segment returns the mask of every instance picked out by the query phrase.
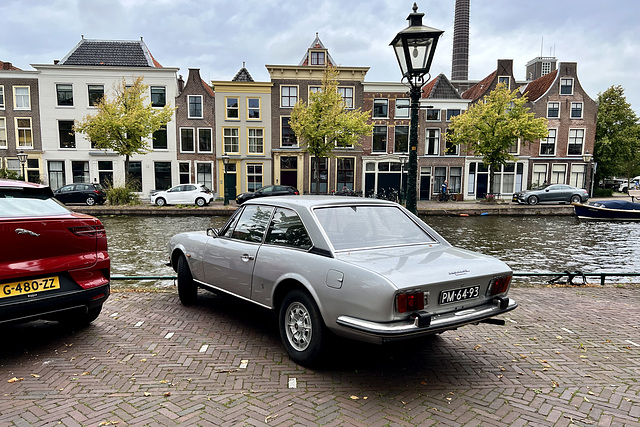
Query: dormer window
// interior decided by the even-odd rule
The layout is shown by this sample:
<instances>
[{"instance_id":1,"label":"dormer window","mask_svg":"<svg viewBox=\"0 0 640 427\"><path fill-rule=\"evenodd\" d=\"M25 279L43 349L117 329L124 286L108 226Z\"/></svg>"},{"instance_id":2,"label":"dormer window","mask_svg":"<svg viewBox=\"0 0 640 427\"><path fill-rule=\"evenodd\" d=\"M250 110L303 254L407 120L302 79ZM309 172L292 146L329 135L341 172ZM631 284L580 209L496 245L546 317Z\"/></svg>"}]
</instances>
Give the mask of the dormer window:
<instances>
[{"instance_id":1,"label":"dormer window","mask_svg":"<svg viewBox=\"0 0 640 427\"><path fill-rule=\"evenodd\" d=\"M573 95L573 79L571 78L564 78L560 79L560 95Z\"/></svg>"},{"instance_id":2,"label":"dormer window","mask_svg":"<svg viewBox=\"0 0 640 427\"><path fill-rule=\"evenodd\" d=\"M325 52L321 52L313 51L310 54L311 61L311 65L325 65Z\"/></svg>"},{"instance_id":3,"label":"dormer window","mask_svg":"<svg viewBox=\"0 0 640 427\"><path fill-rule=\"evenodd\" d=\"M506 88L506 89L510 90L510 77L508 76L499 76L498 79L498 84L503 84Z\"/></svg>"}]
</instances>

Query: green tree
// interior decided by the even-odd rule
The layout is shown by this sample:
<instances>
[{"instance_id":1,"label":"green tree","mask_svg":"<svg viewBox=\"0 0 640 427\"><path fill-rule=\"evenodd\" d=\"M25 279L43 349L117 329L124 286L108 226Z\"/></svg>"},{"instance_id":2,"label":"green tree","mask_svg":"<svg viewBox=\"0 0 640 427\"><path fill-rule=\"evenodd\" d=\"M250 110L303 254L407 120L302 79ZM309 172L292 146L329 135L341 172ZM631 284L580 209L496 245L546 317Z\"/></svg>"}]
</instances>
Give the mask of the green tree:
<instances>
[{"instance_id":1,"label":"green tree","mask_svg":"<svg viewBox=\"0 0 640 427\"><path fill-rule=\"evenodd\" d=\"M453 117L447 135L447 140L454 144L460 144L475 155L482 156L484 164L488 166L490 173L489 191L493 191L494 171L499 167L516 158L509 151L519 140L523 143L530 143L534 140L544 138L548 135L547 122L545 118L535 118L526 106L527 100L526 96L519 96L518 88L511 92L502 84L475 104L471 105L468 110L459 116Z\"/></svg>"},{"instance_id":2,"label":"green tree","mask_svg":"<svg viewBox=\"0 0 640 427\"><path fill-rule=\"evenodd\" d=\"M598 112L594 153L594 161L598 163L597 173L598 179L616 176L632 177L640 173L640 127L637 116L624 96L624 89L619 86L612 86L603 92L598 94Z\"/></svg>"},{"instance_id":3,"label":"green tree","mask_svg":"<svg viewBox=\"0 0 640 427\"><path fill-rule=\"evenodd\" d=\"M297 102L292 111L290 125L304 149L312 156L316 157L316 165L319 165L322 158L333 156L333 150L337 147L348 147L358 144L360 137L372 134L373 125L367 124L370 113L361 111L361 109L347 110L341 95L338 91L338 70L334 67L328 67L324 70L321 89L310 94L309 103L305 104L301 99ZM318 190L320 178L317 166L314 175L317 190Z\"/></svg>"},{"instance_id":4,"label":"green tree","mask_svg":"<svg viewBox=\"0 0 640 427\"><path fill-rule=\"evenodd\" d=\"M98 112L94 115L88 115L82 120L75 124L74 131L86 134L90 141L99 149L111 150L125 157L125 182L129 181L129 161L131 156L135 154L144 154L149 152L148 137L172 120L174 110L169 103L160 109L154 108L146 102L148 86L143 83L143 76L137 76L131 86L126 85L125 78L115 89L115 96L112 100L104 96L96 106Z\"/></svg>"}]
</instances>

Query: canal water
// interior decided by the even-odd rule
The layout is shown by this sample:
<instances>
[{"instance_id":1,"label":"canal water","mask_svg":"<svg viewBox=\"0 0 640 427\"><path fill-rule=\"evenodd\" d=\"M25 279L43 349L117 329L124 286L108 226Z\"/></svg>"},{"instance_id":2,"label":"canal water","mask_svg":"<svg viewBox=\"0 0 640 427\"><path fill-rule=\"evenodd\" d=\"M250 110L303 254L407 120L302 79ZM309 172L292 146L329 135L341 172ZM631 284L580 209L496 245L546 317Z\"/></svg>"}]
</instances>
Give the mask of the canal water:
<instances>
[{"instance_id":1,"label":"canal water","mask_svg":"<svg viewBox=\"0 0 640 427\"><path fill-rule=\"evenodd\" d=\"M581 221L574 217L556 216L517 217L488 215L468 217L446 216L431 216L422 218L453 245L494 256L506 262L515 272L546 272L581 271L588 273L613 272L640 272L640 224L627 222L603 222ZM167 244L172 235L185 231L203 231L210 227L221 227L228 218L224 216L201 217L197 216L100 216L107 231L110 255L112 259L112 276L173 276L173 270L165 265L168 260ZM173 280L145 280L141 281L114 281L113 286L173 286ZM617 282L638 282L639 277L615 278ZM519 279L539 283L547 278ZM598 282L598 278L589 278L593 282Z\"/></svg>"}]
</instances>

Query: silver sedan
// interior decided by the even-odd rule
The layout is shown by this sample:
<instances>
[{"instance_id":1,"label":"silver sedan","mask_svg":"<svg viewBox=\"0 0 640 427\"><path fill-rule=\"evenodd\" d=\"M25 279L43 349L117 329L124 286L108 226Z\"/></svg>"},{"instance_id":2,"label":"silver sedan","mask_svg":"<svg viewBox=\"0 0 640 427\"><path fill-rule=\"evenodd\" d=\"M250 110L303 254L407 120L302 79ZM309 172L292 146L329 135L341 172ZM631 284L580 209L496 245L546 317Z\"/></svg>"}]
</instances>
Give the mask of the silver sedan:
<instances>
[{"instance_id":1,"label":"silver sedan","mask_svg":"<svg viewBox=\"0 0 640 427\"><path fill-rule=\"evenodd\" d=\"M280 334L287 353L298 364L311 366L320 360L328 338L333 334L364 341L378 343L429 335L480 322L502 323L493 317L516 308L516 302L508 297L512 271L505 263L491 257L452 246L421 220L396 203L373 199L351 197L301 196L297 197L276 197L252 200L240 207L222 228L175 235L170 242L170 263L178 275L178 291L181 302L186 305L196 303L198 288L231 294L273 310L277 314Z\"/></svg>"}]
</instances>

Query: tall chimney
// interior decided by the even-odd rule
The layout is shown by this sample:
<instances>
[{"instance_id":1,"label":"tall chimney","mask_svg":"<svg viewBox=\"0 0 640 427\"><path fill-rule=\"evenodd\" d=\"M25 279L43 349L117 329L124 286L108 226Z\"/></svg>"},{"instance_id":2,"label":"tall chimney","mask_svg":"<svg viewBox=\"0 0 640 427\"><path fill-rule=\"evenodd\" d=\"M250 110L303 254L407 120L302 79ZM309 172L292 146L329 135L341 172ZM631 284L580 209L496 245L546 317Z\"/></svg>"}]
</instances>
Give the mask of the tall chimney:
<instances>
[{"instance_id":1,"label":"tall chimney","mask_svg":"<svg viewBox=\"0 0 640 427\"><path fill-rule=\"evenodd\" d=\"M454 29L453 42L452 67L451 80L457 81L461 80L463 81L468 80L469 41L470 0L455 0L455 7Z\"/></svg>"}]
</instances>

